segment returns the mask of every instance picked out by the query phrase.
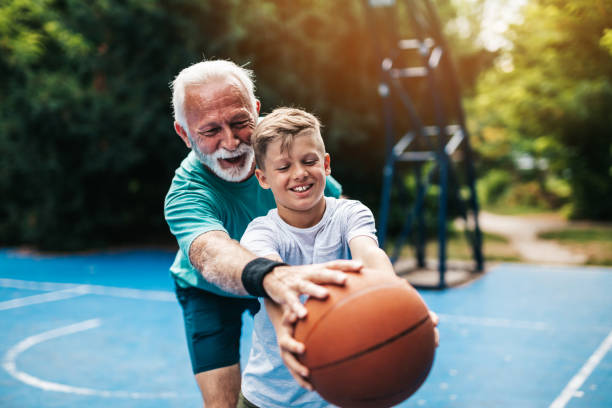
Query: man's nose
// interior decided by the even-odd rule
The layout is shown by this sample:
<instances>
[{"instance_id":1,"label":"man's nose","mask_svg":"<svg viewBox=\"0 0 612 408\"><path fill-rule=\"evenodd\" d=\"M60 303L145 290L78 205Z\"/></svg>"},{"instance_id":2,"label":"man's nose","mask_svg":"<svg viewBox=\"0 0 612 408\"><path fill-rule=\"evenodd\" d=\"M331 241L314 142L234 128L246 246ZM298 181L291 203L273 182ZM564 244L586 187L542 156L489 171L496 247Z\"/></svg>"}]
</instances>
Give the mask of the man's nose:
<instances>
[{"instance_id":1,"label":"man's nose","mask_svg":"<svg viewBox=\"0 0 612 408\"><path fill-rule=\"evenodd\" d=\"M225 125L222 130L222 135L221 146L225 149L231 151L235 150L241 142L237 135L234 134L230 126L225 127Z\"/></svg>"}]
</instances>

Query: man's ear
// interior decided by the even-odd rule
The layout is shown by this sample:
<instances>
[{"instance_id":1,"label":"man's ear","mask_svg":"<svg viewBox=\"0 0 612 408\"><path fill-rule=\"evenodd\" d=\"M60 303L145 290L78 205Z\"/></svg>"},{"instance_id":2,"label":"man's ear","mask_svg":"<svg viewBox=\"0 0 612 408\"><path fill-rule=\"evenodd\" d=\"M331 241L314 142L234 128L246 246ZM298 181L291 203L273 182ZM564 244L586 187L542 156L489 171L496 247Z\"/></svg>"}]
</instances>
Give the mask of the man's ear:
<instances>
[{"instance_id":1,"label":"man's ear","mask_svg":"<svg viewBox=\"0 0 612 408\"><path fill-rule=\"evenodd\" d=\"M324 163L325 175L328 176L331 174L330 160L330 156L327 152L324 157Z\"/></svg>"},{"instance_id":2,"label":"man's ear","mask_svg":"<svg viewBox=\"0 0 612 408\"><path fill-rule=\"evenodd\" d=\"M263 170L256 168L255 171L255 175L261 187L265 189L270 189L270 185L268 184Z\"/></svg>"},{"instance_id":3,"label":"man's ear","mask_svg":"<svg viewBox=\"0 0 612 408\"><path fill-rule=\"evenodd\" d=\"M261 104L259 100L256 100L256 111L259 116L261 105Z\"/></svg>"},{"instance_id":4,"label":"man's ear","mask_svg":"<svg viewBox=\"0 0 612 408\"><path fill-rule=\"evenodd\" d=\"M175 131L181 138L188 148L191 148L192 146L186 131L176 120L174 123L174 127Z\"/></svg>"}]
</instances>

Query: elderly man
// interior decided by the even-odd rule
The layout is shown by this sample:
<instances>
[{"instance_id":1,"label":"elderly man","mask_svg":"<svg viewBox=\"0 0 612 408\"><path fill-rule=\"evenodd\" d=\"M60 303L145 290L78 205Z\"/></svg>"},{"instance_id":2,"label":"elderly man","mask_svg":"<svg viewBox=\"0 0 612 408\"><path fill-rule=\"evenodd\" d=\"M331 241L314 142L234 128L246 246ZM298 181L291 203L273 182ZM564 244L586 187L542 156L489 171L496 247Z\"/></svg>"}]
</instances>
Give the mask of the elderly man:
<instances>
[{"instance_id":1,"label":"elderly man","mask_svg":"<svg viewBox=\"0 0 612 408\"><path fill-rule=\"evenodd\" d=\"M241 328L241 316L244 310L257 311L258 304L252 296L267 296L284 307L287 313L303 317L307 312L299 300L300 293L324 298L328 291L318 284L326 283L343 284L346 278L342 271L357 271L362 267L358 262L340 261L318 265L288 266L257 257L237 243L251 219L266 214L275 204L272 194L260 188L254 174L255 164L250 139L259 114L260 103L255 97L251 72L229 61L213 60L195 64L181 71L172 84L175 130L191 151L176 172L165 201L165 217L179 244L179 249L171 269L176 285L176 293L183 310L186 334L193 371L207 408L222 407L235 407L240 388L239 343ZM339 196L341 187L331 178L325 194Z\"/></svg>"}]
</instances>

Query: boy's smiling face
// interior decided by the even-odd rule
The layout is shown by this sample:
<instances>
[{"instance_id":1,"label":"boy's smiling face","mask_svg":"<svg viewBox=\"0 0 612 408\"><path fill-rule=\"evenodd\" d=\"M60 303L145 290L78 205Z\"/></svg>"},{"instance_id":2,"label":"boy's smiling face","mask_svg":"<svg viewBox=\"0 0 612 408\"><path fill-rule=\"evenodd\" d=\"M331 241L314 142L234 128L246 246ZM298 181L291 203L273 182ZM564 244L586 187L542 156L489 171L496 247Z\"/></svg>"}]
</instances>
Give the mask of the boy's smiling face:
<instances>
[{"instance_id":1,"label":"boy's smiling face","mask_svg":"<svg viewBox=\"0 0 612 408\"><path fill-rule=\"evenodd\" d=\"M314 136L313 131L308 131L296 135L288 149L281 151L282 141L279 139L269 144L267 148L264 163L264 169L256 169L256 175L262 187L271 189L274 195L279 215L285 222L296 227L305 228L316 224L322 217L325 210L324 190L326 176L330 174L330 157L324 151L321 145Z\"/></svg>"}]
</instances>

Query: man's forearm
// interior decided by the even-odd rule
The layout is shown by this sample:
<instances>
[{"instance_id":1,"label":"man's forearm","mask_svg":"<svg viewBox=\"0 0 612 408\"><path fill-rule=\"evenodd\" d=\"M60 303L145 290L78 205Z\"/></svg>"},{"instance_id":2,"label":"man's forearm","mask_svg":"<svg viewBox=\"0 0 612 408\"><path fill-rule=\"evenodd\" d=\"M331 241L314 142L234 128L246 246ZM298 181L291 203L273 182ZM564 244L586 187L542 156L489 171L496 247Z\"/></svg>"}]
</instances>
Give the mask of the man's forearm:
<instances>
[{"instance_id":1,"label":"man's forearm","mask_svg":"<svg viewBox=\"0 0 612 408\"><path fill-rule=\"evenodd\" d=\"M189 252L189 258L192 264L202 275L206 280L223 290L238 295L247 295L241 280L242 271L245 265L256 257L256 256L240 245L237 241L233 240L225 233L221 231L212 231L201 235L195 239L191 245Z\"/></svg>"}]
</instances>

